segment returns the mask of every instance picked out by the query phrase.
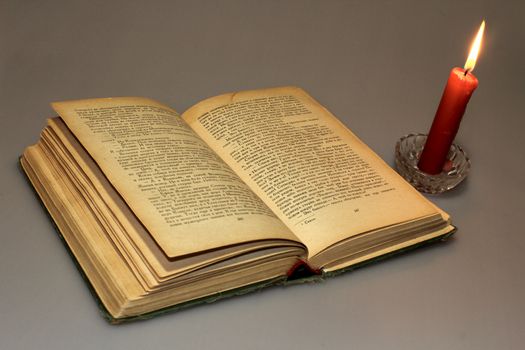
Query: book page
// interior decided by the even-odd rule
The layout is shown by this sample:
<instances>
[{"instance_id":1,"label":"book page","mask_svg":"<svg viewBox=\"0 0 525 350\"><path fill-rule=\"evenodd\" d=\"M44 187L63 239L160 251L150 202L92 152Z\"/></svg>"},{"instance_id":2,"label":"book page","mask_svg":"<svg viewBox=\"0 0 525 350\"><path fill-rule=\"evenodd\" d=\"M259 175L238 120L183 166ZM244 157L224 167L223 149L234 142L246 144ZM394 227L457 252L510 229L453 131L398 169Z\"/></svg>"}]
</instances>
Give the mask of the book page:
<instances>
[{"instance_id":1,"label":"book page","mask_svg":"<svg viewBox=\"0 0 525 350\"><path fill-rule=\"evenodd\" d=\"M72 134L59 117L48 120L48 126L42 131L38 147L50 153L48 162L54 165L65 182L71 187L70 192L77 193L78 201L84 202L91 210L85 214L87 218L91 212L101 224L123 256L130 264L140 266L137 270L145 279L151 279L151 273L143 273L144 268L155 275L154 281L162 280L193 271L212 264L254 251L260 251L273 247L298 246L299 244L291 241L269 240L251 242L208 251L182 258L166 259L165 255L153 238L139 221L99 168Z\"/></svg>"},{"instance_id":2,"label":"book page","mask_svg":"<svg viewBox=\"0 0 525 350\"><path fill-rule=\"evenodd\" d=\"M301 89L290 87L232 93L214 97L197 104L184 113L183 117L190 125L254 191L308 247L310 256L315 255L332 244L364 232L414 219L437 214L435 207L422 197L328 111Z\"/></svg>"},{"instance_id":3,"label":"book page","mask_svg":"<svg viewBox=\"0 0 525 350\"><path fill-rule=\"evenodd\" d=\"M168 257L175 257L244 242L268 239L298 240L273 213L213 151L199 138L174 110L149 99L139 98L109 98L54 103L53 107L99 166L105 175L149 232Z\"/></svg>"}]
</instances>

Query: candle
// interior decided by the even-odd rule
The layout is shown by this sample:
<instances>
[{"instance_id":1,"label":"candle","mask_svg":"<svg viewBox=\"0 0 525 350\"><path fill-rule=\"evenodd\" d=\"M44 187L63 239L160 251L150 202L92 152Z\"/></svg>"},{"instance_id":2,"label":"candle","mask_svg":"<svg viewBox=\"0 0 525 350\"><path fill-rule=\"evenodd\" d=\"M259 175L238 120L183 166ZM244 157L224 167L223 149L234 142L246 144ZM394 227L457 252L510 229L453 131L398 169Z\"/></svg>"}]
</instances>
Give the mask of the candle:
<instances>
[{"instance_id":1,"label":"candle","mask_svg":"<svg viewBox=\"0 0 525 350\"><path fill-rule=\"evenodd\" d=\"M483 21L477 34L464 67L465 68L453 68L450 74L427 139L418 164L420 170L429 174L438 174L442 171L447 159L447 155L450 148L459 128L460 123L468 103L472 94L478 85L478 80L472 73L480 47L485 25Z\"/></svg>"}]
</instances>

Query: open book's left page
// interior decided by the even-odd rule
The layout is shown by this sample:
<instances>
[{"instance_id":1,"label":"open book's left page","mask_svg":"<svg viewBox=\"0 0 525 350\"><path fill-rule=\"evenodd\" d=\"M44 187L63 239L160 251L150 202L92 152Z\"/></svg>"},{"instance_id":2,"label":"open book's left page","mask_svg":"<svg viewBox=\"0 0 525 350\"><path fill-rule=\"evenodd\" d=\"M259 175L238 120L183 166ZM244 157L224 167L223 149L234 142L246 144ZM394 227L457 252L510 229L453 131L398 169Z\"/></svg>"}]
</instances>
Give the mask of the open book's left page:
<instances>
[{"instance_id":1,"label":"open book's left page","mask_svg":"<svg viewBox=\"0 0 525 350\"><path fill-rule=\"evenodd\" d=\"M53 107L99 166L109 180L168 257L176 257L235 244L267 239L299 240L221 159L195 134L173 109L146 98L108 98L54 103Z\"/></svg>"}]
</instances>

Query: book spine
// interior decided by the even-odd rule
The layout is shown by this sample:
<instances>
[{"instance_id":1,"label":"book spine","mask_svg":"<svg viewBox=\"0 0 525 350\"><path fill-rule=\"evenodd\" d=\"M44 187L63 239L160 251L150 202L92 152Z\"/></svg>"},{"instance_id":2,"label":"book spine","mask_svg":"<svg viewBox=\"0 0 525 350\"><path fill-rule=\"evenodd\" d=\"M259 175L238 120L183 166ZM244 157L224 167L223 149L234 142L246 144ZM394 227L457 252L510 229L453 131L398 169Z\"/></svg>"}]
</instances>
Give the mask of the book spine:
<instances>
[{"instance_id":1,"label":"book spine","mask_svg":"<svg viewBox=\"0 0 525 350\"><path fill-rule=\"evenodd\" d=\"M322 274L322 272L320 269L316 269L309 265L306 261L300 259L287 271L287 281L290 281L302 279L314 276L318 276Z\"/></svg>"}]
</instances>

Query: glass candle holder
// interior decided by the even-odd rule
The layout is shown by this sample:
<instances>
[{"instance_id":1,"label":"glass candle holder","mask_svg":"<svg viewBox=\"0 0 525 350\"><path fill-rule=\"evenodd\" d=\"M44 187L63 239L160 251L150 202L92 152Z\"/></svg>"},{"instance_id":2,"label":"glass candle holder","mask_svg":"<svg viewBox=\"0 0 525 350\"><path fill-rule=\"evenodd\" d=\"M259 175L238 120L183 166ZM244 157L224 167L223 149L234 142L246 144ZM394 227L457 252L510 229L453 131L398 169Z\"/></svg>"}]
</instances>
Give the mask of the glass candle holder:
<instances>
[{"instance_id":1,"label":"glass candle holder","mask_svg":"<svg viewBox=\"0 0 525 350\"><path fill-rule=\"evenodd\" d=\"M402 137L396 144L395 151L395 160L398 173L420 192L431 194L439 194L448 191L455 187L466 178L470 169L470 161L467 155L461 147L456 144L452 144L447 157L447 161L442 172L435 175L428 174L420 170L417 165L427 138L427 134L410 134Z\"/></svg>"}]
</instances>

